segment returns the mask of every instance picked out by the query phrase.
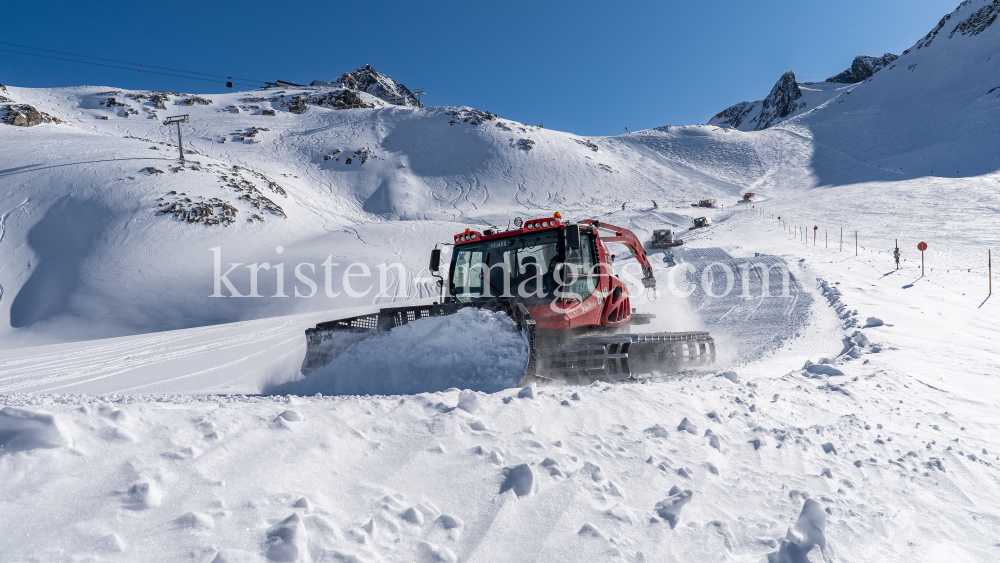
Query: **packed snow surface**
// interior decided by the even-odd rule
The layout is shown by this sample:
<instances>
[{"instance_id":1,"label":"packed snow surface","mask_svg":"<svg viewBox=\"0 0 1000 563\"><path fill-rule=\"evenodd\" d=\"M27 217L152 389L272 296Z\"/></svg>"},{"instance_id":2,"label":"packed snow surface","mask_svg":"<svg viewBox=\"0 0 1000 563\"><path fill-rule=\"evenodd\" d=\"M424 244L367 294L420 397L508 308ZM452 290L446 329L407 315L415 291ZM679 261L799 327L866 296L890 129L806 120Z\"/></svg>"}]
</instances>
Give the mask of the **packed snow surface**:
<instances>
[{"instance_id":1,"label":"packed snow surface","mask_svg":"<svg viewBox=\"0 0 1000 563\"><path fill-rule=\"evenodd\" d=\"M440 391L455 387L488 392L494 392L515 386L524 374L527 363L527 344L508 315L466 307L453 315L420 319L381 334L363 334L343 333L345 340L359 337L328 365L301 379L266 389L269 394L322 395L385 395Z\"/></svg>"}]
</instances>

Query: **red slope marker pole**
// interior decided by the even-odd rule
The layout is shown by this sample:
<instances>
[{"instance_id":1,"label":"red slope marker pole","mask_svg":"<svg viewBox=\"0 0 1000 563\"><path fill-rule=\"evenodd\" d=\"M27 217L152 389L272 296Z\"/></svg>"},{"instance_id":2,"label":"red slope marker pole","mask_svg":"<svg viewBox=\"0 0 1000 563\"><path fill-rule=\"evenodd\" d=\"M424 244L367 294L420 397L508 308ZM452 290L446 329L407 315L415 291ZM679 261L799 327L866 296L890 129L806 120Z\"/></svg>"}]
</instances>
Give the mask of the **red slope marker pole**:
<instances>
[{"instance_id":1,"label":"red slope marker pole","mask_svg":"<svg viewBox=\"0 0 1000 563\"><path fill-rule=\"evenodd\" d=\"M921 252L921 263L922 261L921 270L921 277L924 277L925 273L924 264L924 252L929 246L923 241L918 244L918 248Z\"/></svg>"}]
</instances>

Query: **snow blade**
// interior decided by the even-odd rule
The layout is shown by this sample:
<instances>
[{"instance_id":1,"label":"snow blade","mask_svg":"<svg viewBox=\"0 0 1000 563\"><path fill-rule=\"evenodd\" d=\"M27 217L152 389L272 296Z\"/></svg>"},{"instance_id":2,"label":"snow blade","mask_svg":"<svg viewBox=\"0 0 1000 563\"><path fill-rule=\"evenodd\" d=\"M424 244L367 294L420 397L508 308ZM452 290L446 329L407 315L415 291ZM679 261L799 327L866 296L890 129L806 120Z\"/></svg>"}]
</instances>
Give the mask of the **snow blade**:
<instances>
[{"instance_id":1,"label":"snow blade","mask_svg":"<svg viewBox=\"0 0 1000 563\"><path fill-rule=\"evenodd\" d=\"M535 376L536 366L535 323L523 305L506 299L452 303L386 308L374 313L324 322L306 330L307 350L301 369L302 374L306 376L329 363L349 344L377 333L385 332L419 319L454 314L467 307L474 307L494 312L503 312L512 319L524 339L529 353L522 379Z\"/></svg>"},{"instance_id":2,"label":"snow blade","mask_svg":"<svg viewBox=\"0 0 1000 563\"><path fill-rule=\"evenodd\" d=\"M649 246L654 249L670 248L680 246L684 244L683 239L677 239L671 242L651 242Z\"/></svg>"}]
</instances>

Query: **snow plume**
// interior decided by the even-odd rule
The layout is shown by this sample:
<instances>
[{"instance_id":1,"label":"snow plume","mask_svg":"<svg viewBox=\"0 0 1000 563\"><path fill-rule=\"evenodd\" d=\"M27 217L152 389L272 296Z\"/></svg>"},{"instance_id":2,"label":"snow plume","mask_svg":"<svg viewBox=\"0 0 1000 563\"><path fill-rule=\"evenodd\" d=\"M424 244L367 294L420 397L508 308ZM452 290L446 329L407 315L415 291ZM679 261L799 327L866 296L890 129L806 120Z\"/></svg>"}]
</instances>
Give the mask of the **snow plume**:
<instances>
[{"instance_id":1,"label":"snow plume","mask_svg":"<svg viewBox=\"0 0 1000 563\"><path fill-rule=\"evenodd\" d=\"M440 391L454 387L489 392L494 392L517 385L523 375L527 359L527 347L512 321L504 314L466 307L453 315L421 319L383 333L358 340L357 335L345 332L345 339L354 340L324 368L315 371L309 377L267 389L267 394L328 395L390 395Z\"/></svg>"},{"instance_id":2,"label":"snow plume","mask_svg":"<svg viewBox=\"0 0 1000 563\"><path fill-rule=\"evenodd\" d=\"M687 281L689 267L679 265L658 276L657 294L654 301L648 300L649 294L645 300L633 299L632 303L640 312L656 314L649 327L642 327L644 332L679 332L697 330L704 330L704 325L694 308L688 292L694 288Z\"/></svg>"}]
</instances>

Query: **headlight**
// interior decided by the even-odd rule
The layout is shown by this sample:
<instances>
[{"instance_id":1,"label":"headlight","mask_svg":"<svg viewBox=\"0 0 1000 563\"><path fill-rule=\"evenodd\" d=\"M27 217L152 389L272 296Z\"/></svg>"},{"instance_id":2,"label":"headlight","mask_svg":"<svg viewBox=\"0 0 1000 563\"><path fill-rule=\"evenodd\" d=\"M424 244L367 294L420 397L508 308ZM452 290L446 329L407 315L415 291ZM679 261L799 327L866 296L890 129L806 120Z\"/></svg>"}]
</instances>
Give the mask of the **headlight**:
<instances>
[{"instance_id":1,"label":"headlight","mask_svg":"<svg viewBox=\"0 0 1000 563\"><path fill-rule=\"evenodd\" d=\"M534 229L533 228L532 224L530 223L527 224L527 229L530 230Z\"/></svg>"}]
</instances>

